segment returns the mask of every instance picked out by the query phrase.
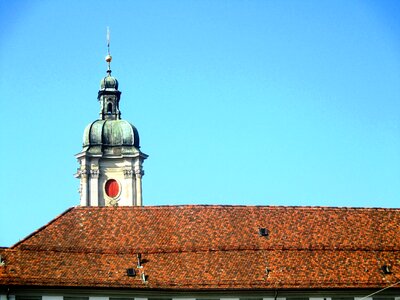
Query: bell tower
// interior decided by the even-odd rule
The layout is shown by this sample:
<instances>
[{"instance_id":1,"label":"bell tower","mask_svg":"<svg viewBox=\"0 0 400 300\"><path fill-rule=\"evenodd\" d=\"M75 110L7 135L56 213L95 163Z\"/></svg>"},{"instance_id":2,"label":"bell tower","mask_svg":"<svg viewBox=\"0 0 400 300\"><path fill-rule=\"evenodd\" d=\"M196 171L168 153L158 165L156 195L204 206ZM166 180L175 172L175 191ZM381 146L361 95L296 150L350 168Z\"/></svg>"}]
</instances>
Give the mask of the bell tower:
<instances>
[{"instance_id":1,"label":"bell tower","mask_svg":"<svg viewBox=\"0 0 400 300\"><path fill-rule=\"evenodd\" d=\"M119 105L121 93L118 89L118 80L111 75L110 63L112 59L109 49L109 33L107 33L108 47L108 54L105 59L108 65L107 75L101 80L98 95L98 100L100 104L100 110L99 119L89 124L84 130L82 151L75 156L80 166L75 176L80 179L80 206L142 206L142 177L144 173L142 166L143 162L148 156L140 150L139 135L137 129L130 123L122 119Z\"/></svg>"}]
</instances>

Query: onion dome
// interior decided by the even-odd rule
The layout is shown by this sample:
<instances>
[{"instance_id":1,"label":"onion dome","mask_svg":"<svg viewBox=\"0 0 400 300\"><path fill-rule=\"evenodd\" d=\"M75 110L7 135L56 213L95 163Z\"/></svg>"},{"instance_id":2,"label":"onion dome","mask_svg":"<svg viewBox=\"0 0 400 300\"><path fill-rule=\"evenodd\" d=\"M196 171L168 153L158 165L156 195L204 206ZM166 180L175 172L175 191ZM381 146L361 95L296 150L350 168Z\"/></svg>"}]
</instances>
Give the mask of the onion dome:
<instances>
[{"instance_id":1,"label":"onion dome","mask_svg":"<svg viewBox=\"0 0 400 300\"><path fill-rule=\"evenodd\" d=\"M107 76L104 77L100 82L100 90L118 90L118 81L115 77L111 76L111 71L109 71Z\"/></svg>"},{"instance_id":2,"label":"onion dome","mask_svg":"<svg viewBox=\"0 0 400 300\"><path fill-rule=\"evenodd\" d=\"M83 140L83 147L98 146L114 147L117 146L132 146L136 148L140 148L139 141L139 135L137 129L131 124L125 120L96 120L87 126L84 131Z\"/></svg>"},{"instance_id":3,"label":"onion dome","mask_svg":"<svg viewBox=\"0 0 400 300\"><path fill-rule=\"evenodd\" d=\"M136 128L126 120L103 120L99 119L91 123L85 128L83 136L83 152L94 155L136 155L140 153L140 149L139 134Z\"/></svg>"}]
</instances>

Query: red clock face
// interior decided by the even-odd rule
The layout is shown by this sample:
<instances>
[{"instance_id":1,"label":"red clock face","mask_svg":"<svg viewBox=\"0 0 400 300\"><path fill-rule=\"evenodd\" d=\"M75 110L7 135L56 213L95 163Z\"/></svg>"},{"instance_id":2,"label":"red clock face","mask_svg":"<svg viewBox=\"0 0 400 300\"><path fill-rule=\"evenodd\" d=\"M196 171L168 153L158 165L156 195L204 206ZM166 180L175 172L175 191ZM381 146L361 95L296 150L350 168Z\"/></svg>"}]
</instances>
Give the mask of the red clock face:
<instances>
[{"instance_id":1,"label":"red clock face","mask_svg":"<svg viewBox=\"0 0 400 300\"><path fill-rule=\"evenodd\" d=\"M120 188L118 183L116 180L112 179L111 179L107 181L105 185L105 191L107 195L108 196L113 198L117 196L119 193Z\"/></svg>"}]
</instances>

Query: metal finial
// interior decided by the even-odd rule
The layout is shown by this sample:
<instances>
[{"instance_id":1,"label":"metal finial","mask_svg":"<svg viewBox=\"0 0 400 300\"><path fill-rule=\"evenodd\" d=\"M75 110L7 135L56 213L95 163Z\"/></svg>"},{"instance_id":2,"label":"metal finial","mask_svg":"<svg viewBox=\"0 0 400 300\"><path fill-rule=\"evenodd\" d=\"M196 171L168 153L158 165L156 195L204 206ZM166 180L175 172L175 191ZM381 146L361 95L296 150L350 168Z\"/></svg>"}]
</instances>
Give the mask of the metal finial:
<instances>
[{"instance_id":1,"label":"metal finial","mask_svg":"<svg viewBox=\"0 0 400 300\"><path fill-rule=\"evenodd\" d=\"M108 53L105 59L105 60L108 64L108 68L107 72L110 74L111 73L110 64L112 60L112 56L110 54L110 31L108 26L107 28L107 47Z\"/></svg>"},{"instance_id":2,"label":"metal finial","mask_svg":"<svg viewBox=\"0 0 400 300\"><path fill-rule=\"evenodd\" d=\"M108 26L107 28L107 40L108 54L110 54L110 31Z\"/></svg>"}]
</instances>

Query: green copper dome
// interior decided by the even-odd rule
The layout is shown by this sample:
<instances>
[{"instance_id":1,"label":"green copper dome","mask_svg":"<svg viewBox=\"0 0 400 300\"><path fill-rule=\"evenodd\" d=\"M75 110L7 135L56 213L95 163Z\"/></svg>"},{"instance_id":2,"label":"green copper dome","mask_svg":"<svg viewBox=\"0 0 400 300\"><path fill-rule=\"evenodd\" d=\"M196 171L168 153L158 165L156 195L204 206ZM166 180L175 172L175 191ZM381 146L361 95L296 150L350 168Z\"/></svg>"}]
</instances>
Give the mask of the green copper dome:
<instances>
[{"instance_id":1,"label":"green copper dome","mask_svg":"<svg viewBox=\"0 0 400 300\"><path fill-rule=\"evenodd\" d=\"M140 148L139 141L139 135L137 129L133 125L128 122L124 120L96 120L87 126L84 131L83 140L83 147L90 147L94 146L111 147L120 146Z\"/></svg>"},{"instance_id":2,"label":"green copper dome","mask_svg":"<svg viewBox=\"0 0 400 300\"><path fill-rule=\"evenodd\" d=\"M103 78L100 82L100 90L105 90L109 89L114 90L118 90L118 80L114 77L110 75L110 72L109 75Z\"/></svg>"},{"instance_id":3,"label":"green copper dome","mask_svg":"<svg viewBox=\"0 0 400 300\"><path fill-rule=\"evenodd\" d=\"M100 104L100 118L87 126L84 131L83 138L83 152L93 155L136 155L140 153L139 135L137 129L127 121L121 119L121 113L119 107L121 93L118 89L118 82L116 78L112 76L109 68L106 75L100 82L100 88L97 98ZM105 61L109 63L111 58Z\"/></svg>"}]
</instances>

